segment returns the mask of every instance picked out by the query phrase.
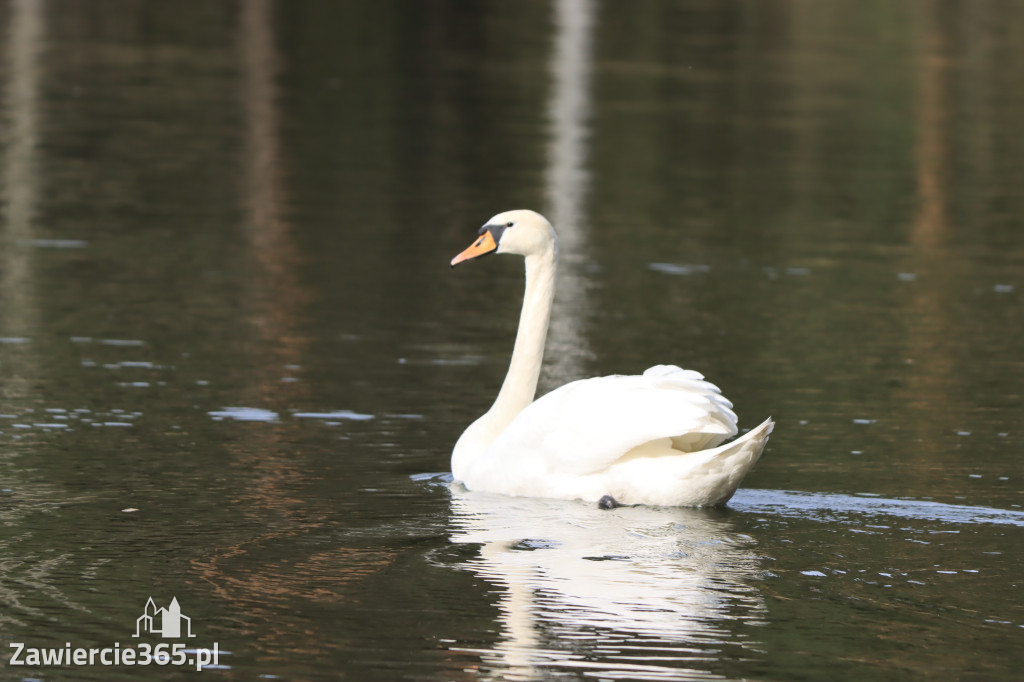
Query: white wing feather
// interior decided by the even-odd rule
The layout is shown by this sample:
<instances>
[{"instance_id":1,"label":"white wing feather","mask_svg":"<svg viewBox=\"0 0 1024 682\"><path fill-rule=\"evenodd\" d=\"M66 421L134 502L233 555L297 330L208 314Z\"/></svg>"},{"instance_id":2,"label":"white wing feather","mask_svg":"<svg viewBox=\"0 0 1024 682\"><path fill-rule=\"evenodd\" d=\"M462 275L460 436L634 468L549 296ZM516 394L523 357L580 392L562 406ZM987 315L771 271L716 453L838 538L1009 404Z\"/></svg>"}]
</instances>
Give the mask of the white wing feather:
<instances>
[{"instance_id":1,"label":"white wing feather","mask_svg":"<svg viewBox=\"0 0 1024 682\"><path fill-rule=\"evenodd\" d=\"M736 418L730 402L722 396L718 388L697 372L661 365L649 369L641 376L606 376L572 382L542 397L524 409L488 448L478 465L493 471L536 479L540 477L583 477L602 472L620 460L633 448L658 439L672 438L675 454L714 447L737 433Z\"/></svg>"}]
</instances>

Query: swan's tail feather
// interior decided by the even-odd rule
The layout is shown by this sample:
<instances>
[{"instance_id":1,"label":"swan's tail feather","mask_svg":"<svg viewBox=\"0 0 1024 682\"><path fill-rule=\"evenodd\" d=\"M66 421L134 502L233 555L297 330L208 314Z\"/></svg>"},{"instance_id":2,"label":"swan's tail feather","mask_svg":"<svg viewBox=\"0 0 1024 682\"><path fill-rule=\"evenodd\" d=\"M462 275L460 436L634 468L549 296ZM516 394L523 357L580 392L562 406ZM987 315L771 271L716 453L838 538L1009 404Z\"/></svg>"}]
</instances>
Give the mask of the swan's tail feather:
<instances>
[{"instance_id":1,"label":"swan's tail feather","mask_svg":"<svg viewBox=\"0 0 1024 682\"><path fill-rule=\"evenodd\" d=\"M700 474L706 477L702 501L698 502L695 506L716 506L723 505L732 497L744 478L761 456L774 428L774 422L770 417L757 427L731 442L703 453L693 453L698 456L704 455L707 461L701 468ZM694 473L690 470L684 477L690 478Z\"/></svg>"},{"instance_id":2,"label":"swan's tail feather","mask_svg":"<svg viewBox=\"0 0 1024 682\"><path fill-rule=\"evenodd\" d=\"M632 457L623 460L612 476L617 484L610 493L622 504L647 504L671 506L719 506L727 502L763 452L775 423L768 419L756 428L730 442L711 449L694 452L680 452L671 456L659 455L656 443L649 444L649 454L639 447Z\"/></svg>"}]
</instances>

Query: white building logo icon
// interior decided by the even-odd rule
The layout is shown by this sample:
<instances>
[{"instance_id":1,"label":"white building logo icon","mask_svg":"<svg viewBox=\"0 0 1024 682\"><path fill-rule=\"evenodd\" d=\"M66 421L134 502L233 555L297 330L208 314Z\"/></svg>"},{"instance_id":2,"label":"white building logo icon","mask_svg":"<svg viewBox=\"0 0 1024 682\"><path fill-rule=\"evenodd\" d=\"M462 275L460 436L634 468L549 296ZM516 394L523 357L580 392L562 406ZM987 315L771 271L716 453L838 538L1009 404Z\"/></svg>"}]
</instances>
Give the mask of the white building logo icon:
<instances>
[{"instance_id":1,"label":"white building logo icon","mask_svg":"<svg viewBox=\"0 0 1024 682\"><path fill-rule=\"evenodd\" d=\"M141 633L159 634L164 638L195 637L191 630L191 619L181 613L180 607L175 596L167 608L157 608L151 596L146 603L143 615L138 618L136 632L132 637L140 637ZM182 633L182 625L184 621L186 635Z\"/></svg>"}]
</instances>

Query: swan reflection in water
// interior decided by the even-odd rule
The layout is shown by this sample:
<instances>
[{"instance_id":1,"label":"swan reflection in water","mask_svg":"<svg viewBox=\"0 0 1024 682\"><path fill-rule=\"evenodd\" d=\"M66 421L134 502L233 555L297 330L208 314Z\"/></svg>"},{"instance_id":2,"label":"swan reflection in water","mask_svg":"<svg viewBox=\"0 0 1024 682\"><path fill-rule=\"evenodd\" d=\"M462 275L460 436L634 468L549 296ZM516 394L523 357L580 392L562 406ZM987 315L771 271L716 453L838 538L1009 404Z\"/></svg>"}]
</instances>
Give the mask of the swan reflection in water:
<instances>
[{"instance_id":1,"label":"swan reflection in water","mask_svg":"<svg viewBox=\"0 0 1024 682\"><path fill-rule=\"evenodd\" d=\"M570 670L638 679L679 679L680 675L706 678L725 648L734 648L737 656L753 655L758 644L743 635L741 625L762 625L766 617L763 599L754 584L761 572L751 538L736 532L721 510L639 507L623 507L607 511L585 503L470 492L457 483L451 483L451 542L480 545L479 555L459 564L500 589L500 641L491 649L457 649L479 655L484 668L490 668L496 678L536 680L541 671Z\"/></svg>"}]
</instances>

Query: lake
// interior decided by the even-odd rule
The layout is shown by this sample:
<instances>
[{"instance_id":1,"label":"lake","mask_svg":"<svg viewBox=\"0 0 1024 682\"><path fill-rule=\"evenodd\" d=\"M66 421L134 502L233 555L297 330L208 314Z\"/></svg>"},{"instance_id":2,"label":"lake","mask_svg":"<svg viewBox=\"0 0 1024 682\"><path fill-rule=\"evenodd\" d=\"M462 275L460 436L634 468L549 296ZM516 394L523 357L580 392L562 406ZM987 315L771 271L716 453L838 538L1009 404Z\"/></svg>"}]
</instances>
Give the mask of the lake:
<instances>
[{"instance_id":1,"label":"lake","mask_svg":"<svg viewBox=\"0 0 1024 682\"><path fill-rule=\"evenodd\" d=\"M179 679L201 666L210 680L1019 680L1024 660L1024 313L1024 37L1024 5L987 2L768 2L666 1L200 2L3 0L0 9L0 625L4 680ZM522 295L522 262L504 256L448 268L493 213L531 207L548 215L559 233L562 265L540 392L574 379L676 364L705 373L734 402L742 429L777 420L767 451L725 509L618 508L467 492L448 475L451 448L463 429L490 406L507 368Z\"/></svg>"}]
</instances>

